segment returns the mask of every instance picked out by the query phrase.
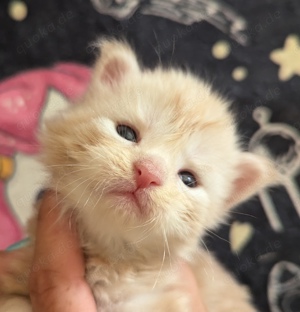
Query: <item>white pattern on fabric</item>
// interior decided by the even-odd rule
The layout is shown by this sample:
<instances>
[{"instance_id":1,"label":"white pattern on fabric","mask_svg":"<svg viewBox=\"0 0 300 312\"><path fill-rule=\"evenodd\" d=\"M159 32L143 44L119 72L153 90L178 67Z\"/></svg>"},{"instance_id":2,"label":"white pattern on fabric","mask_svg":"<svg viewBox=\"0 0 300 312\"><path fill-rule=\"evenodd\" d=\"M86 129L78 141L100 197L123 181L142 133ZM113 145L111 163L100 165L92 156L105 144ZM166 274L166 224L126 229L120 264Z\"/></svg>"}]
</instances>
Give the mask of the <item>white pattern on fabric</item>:
<instances>
[{"instance_id":1,"label":"white pattern on fabric","mask_svg":"<svg viewBox=\"0 0 300 312\"><path fill-rule=\"evenodd\" d=\"M143 1L139 0L91 0L92 3L95 9L102 14L110 15L117 19L123 19L130 18L140 6L140 12L147 15L153 15L163 17L183 24L188 25L205 20L223 32L227 34L237 42L243 45L247 45L247 36L243 32L247 27L246 20L233 9L232 7L220 0L151 0L144 3Z\"/></svg>"},{"instance_id":2,"label":"white pattern on fabric","mask_svg":"<svg viewBox=\"0 0 300 312\"><path fill-rule=\"evenodd\" d=\"M249 143L249 151L268 157L274 161L281 175L281 185L285 187L291 200L292 201L299 216L300 216L300 200L299 189L295 180L296 175L299 173L300 165L300 137L298 131L294 128L286 124L280 123L268 123L271 116L271 111L265 107L258 107L253 112L253 118L257 121L260 126L260 128L252 137ZM279 217L274 204L268 190L264 189L259 192L259 196L265 212L272 227L275 231L280 232L284 230L284 227ZM289 147L289 148L285 155L278 157L274 157L268 147L263 143L264 139L271 136L280 136L285 139L293 141L294 145Z\"/></svg>"},{"instance_id":3,"label":"white pattern on fabric","mask_svg":"<svg viewBox=\"0 0 300 312\"><path fill-rule=\"evenodd\" d=\"M292 262L284 261L276 263L273 267L269 276L268 287L268 298L271 312L296 312L294 309L294 303L299 301L300 295L300 268Z\"/></svg>"}]
</instances>

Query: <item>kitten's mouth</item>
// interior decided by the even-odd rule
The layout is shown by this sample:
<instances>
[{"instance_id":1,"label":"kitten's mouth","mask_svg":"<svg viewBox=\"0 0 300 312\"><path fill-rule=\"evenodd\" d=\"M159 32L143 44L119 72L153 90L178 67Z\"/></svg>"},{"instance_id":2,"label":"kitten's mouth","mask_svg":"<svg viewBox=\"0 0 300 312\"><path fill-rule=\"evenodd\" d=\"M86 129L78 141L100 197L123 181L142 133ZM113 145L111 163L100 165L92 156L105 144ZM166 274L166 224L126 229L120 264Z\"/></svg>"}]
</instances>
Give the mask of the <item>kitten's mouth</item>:
<instances>
[{"instance_id":1,"label":"kitten's mouth","mask_svg":"<svg viewBox=\"0 0 300 312\"><path fill-rule=\"evenodd\" d=\"M140 199L139 201L139 196L137 196L136 191L132 192L114 192L113 194L119 198L121 201L122 199L122 203L129 204L129 205L135 207L133 208L137 208L138 212L142 214L145 214L145 210L141 204Z\"/></svg>"}]
</instances>

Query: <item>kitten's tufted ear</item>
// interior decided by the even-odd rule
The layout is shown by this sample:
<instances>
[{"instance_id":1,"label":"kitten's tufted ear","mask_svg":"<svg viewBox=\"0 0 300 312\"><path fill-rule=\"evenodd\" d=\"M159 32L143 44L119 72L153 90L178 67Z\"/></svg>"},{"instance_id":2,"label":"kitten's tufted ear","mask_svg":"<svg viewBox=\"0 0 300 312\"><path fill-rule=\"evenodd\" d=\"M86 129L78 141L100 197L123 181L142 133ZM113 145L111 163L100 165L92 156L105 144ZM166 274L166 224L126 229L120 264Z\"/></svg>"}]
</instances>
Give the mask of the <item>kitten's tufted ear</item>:
<instances>
[{"instance_id":1,"label":"kitten's tufted ear","mask_svg":"<svg viewBox=\"0 0 300 312\"><path fill-rule=\"evenodd\" d=\"M257 155L250 153L245 152L240 154L240 158L238 164L236 168L237 172L237 176L234 181L232 190L226 204L227 208L231 208L246 200L250 197L254 195L261 189L265 187L273 185L278 184L280 179L279 174L274 165L271 161Z\"/></svg>"},{"instance_id":2,"label":"kitten's tufted ear","mask_svg":"<svg viewBox=\"0 0 300 312\"><path fill-rule=\"evenodd\" d=\"M105 85L113 87L113 86L117 85L129 76L140 72L140 68L137 59L136 55L128 44L124 42L115 40L104 40L99 42L100 50L100 56L95 65L95 69L93 75L94 82L99 83L99 82Z\"/></svg>"}]
</instances>

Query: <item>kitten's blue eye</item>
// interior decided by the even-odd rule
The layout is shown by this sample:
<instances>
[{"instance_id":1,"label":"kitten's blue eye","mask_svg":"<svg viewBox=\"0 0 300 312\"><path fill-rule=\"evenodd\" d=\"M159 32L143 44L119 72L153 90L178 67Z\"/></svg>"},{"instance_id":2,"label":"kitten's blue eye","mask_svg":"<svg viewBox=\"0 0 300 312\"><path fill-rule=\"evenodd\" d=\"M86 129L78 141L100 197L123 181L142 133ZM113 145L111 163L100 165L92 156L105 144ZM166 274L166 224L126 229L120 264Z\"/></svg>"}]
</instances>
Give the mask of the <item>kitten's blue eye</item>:
<instances>
[{"instance_id":1,"label":"kitten's blue eye","mask_svg":"<svg viewBox=\"0 0 300 312\"><path fill-rule=\"evenodd\" d=\"M137 137L136 133L133 129L128 126L124 125L118 125L116 129L118 134L125 139L129 141L136 142L137 142Z\"/></svg>"},{"instance_id":2,"label":"kitten's blue eye","mask_svg":"<svg viewBox=\"0 0 300 312\"><path fill-rule=\"evenodd\" d=\"M184 184L189 187L192 188L196 187L198 185L195 176L191 173L187 171L180 171L178 175Z\"/></svg>"}]
</instances>

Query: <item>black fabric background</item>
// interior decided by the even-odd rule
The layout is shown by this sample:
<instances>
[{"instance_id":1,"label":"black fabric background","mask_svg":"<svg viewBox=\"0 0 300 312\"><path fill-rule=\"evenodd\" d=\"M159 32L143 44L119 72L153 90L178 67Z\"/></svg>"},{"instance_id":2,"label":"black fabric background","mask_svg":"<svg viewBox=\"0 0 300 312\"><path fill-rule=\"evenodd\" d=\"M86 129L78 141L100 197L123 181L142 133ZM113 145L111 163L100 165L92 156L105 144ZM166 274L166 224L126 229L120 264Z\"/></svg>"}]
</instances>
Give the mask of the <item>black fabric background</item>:
<instances>
[{"instance_id":1,"label":"black fabric background","mask_svg":"<svg viewBox=\"0 0 300 312\"><path fill-rule=\"evenodd\" d=\"M26 69L49 66L59 61L74 61L91 65L94 59L94 53L86 46L99 36L110 35L127 38L140 54L142 63L147 67L154 67L159 61L155 48L159 48L163 64L190 68L194 73L211 81L216 89L230 98L239 123L239 129L246 146L250 137L259 127L252 118L252 112L255 107L262 105L272 108L272 122L283 122L300 129L300 76L295 76L286 82L278 81L278 66L269 60L269 55L272 50L282 47L287 36L292 33L300 35L300 0L227 0L239 13L245 17L249 25L247 32L251 43L246 47L241 46L224 34L206 22L196 23L189 27L158 17L140 15L139 11L127 21L119 22L110 17L102 15L95 11L90 2L86 0L26 0L29 12L27 18L21 22L12 21L7 12L8 1L1 0L0 8L0 80ZM250 222L255 228L255 236L240 256L232 255L228 242L210 234L206 241L210 249L215 250L218 257L244 283L250 286L256 302L261 311L269 311L266 294L268 274L274 263L284 259L300 264L299 242L300 238L300 221L288 197L283 189L278 188L272 193L279 210L281 218L287 230L281 234L274 233L269 224L260 203L257 199L252 199L237 210L232 219ZM220 39L228 40L232 45L232 52L226 60L216 60L211 53L212 45ZM231 71L238 66L248 67L249 75L244 81L237 82L231 78ZM264 261L257 261L257 256L270 251L274 252L274 259ZM217 234L228 241L229 225L224 225ZM279 153L283 143L275 142L276 148ZM300 311L300 304L294 309Z\"/></svg>"}]
</instances>

